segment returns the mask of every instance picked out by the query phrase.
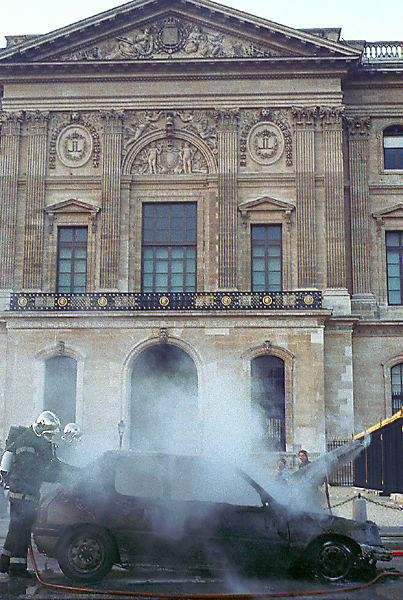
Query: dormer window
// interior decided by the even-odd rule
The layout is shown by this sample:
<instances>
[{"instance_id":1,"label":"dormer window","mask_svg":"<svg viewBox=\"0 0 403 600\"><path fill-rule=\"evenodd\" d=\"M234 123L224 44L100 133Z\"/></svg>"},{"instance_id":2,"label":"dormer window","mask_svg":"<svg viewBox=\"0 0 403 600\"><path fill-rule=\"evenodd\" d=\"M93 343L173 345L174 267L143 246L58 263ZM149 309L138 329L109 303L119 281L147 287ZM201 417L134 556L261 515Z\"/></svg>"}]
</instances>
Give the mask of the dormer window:
<instances>
[{"instance_id":1,"label":"dormer window","mask_svg":"<svg viewBox=\"0 0 403 600\"><path fill-rule=\"evenodd\" d=\"M403 170L403 126L395 125L385 129L383 135L384 161L384 170Z\"/></svg>"}]
</instances>

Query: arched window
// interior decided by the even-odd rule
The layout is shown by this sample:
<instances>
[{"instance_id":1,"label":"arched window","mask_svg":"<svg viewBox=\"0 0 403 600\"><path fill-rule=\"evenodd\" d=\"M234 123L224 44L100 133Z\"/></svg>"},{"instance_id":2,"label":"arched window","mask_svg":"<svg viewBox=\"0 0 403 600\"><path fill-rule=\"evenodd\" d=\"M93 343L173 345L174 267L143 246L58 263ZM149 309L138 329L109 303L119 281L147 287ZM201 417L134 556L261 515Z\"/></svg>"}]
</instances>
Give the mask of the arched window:
<instances>
[{"instance_id":1,"label":"arched window","mask_svg":"<svg viewBox=\"0 0 403 600\"><path fill-rule=\"evenodd\" d=\"M46 360L45 365L44 405L44 410L49 410L55 413L61 421L62 427L69 422L74 422L76 419L76 398L77 376L77 363L75 359L65 356L56 356Z\"/></svg>"},{"instance_id":2,"label":"arched window","mask_svg":"<svg viewBox=\"0 0 403 600\"><path fill-rule=\"evenodd\" d=\"M403 126L395 125L385 129L383 133L384 163L384 169L388 170L397 169L403 169Z\"/></svg>"},{"instance_id":3,"label":"arched window","mask_svg":"<svg viewBox=\"0 0 403 600\"><path fill-rule=\"evenodd\" d=\"M400 410L403 404L403 363L399 363L392 367L391 370L392 406L392 414L394 414Z\"/></svg>"},{"instance_id":4,"label":"arched window","mask_svg":"<svg viewBox=\"0 0 403 600\"><path fill-rule=\"evenodd\" d=\"M195 451L199 442L197 432L198 398L198 378L196 366L192 358L182 349L170 344L160 344L145 349L134 362L131 380L130 443L130 447L154 451L191 453Z\"/></svg>"},{"instance_id":5,"label":"arched window","mask_svg":"<svg viewBox=\"0 0 403 600\"><path fill-rule=\"evenodd\" d=\"M285 394L284 361L276 356L268 355L263 355L253 359L251 365L251 396L254 406L260 410L264 432L264 441L271 449L282 450L286 450L285 437Z\"/></svg>"}]
</instances>

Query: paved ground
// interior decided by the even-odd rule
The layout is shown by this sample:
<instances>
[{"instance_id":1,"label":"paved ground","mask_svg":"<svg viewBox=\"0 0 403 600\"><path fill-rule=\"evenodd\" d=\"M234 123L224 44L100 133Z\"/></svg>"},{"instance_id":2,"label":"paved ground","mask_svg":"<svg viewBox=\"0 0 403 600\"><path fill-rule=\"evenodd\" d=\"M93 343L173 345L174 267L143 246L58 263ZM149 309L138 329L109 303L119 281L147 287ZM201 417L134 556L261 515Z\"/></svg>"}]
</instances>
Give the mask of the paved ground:
<instances>
[{"instance_id":1,"label":"paved ground","mask_svg":"<svg viewBox=\"0 0 403 600\"><path fill-rule=\"evenodd\" d=\"M253 593L286 598L296 597L306 600L314 600L319 594L322 600L403 600L403 578L382 577L378 583L368 588L348 589L356 583L338 584L323 584L317 581L289 579L281 576L257 581L225 576L207 577L202 573L186 571L182 573L170 572L165 569L149 571L146 567L141 568L137 567L134 572L128 572L116 567L112 571L103 581L88 587L94 587L100 591L96 593L82 593L66 589L50 588L40 585L35 581L31 583L0 583L0 600L17 600L30 599L43 600L102 599L109 600L115 597L132 598L146 593L161 594L183 594L183 598L190 599L192 594L210 594L211 600L215 595L226 594ZM379 526L384 544L391 549L403 550L403 507L387 498L367 492L361 492L366 499L368 519L375 521ZM333 509L334 514L348 518L353 516L353 498L361 491L354 488L330 487L330 505L340 505ZM49 559L35 552L35 556L40 574L44 581L57 586L75 586L64 577L54 559ZM388 563L378 563L378 572L394 570L403 573L403 557L399 557ZM8 527L8 518L0 520L0 547L2 546Z\"/></svg>"}]
</instances>

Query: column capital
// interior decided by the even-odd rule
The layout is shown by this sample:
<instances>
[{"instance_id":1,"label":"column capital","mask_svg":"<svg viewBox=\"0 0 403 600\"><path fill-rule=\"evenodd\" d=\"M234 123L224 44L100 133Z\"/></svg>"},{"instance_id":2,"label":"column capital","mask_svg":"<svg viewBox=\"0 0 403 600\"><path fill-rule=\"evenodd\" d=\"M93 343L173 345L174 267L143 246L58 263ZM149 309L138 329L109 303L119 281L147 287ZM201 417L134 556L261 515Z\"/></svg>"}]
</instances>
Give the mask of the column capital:
<instances>
[{"instance_id":1,"label":"column capital","mask_svg":"<svg viewBox=\"0 0 403 600\"><path fill-rule=\"evenodd\" d=\"M307 106L305 107L292 107L292 114L294 118L295 124L298 127L312 127L315 125L318 115L318 108L315 106Z\"/></svg>"},{"instance_id":2,"label":"column capital","mask_svg":"<svg viewBox=\"0 0 403 600\"><path fill-rule=\"evenodd\" d=\"M360 117L349 118L345 118L345 121L350 138L368 138L371 126L371 118L367 116L358 116Z\"/></svg>"},{"instance_id":3,"label":"column capital","mask_svg":"<svg viewBox=\"0 0 403 600\"><path fill-rule=\"evenodd\" d=\"M238 109L221 109L223 110L218 110L216 114L217 114L216 118L217 122L218 130L225 131L223 130L228 130L232 131L237 129L240 114Z\"/></svg>"},{"instance_id":4,"label":"column capital","mask_svg":"<svg viewBox=\"0 0 403 600\"><path fill-rule=\"evenodd\" d=\"M101 111L100 115L103 120L104 124L104 133L113 134L122 133L122 128L124 116L124 111L113 110L107 110Z\"/></svg>"},{"instance_id":5,"label":"column capital","mask_svg":"<svg viewBox=\"0 0 403 600\"><path fill-rule=\"evenodd\" d=\"M46 134L47 130L47 124L49 120L50 116L49 111L43 112L38 110L34 111L29 111L25 112L25 121L29 126L29 134Z\"/></svg>"},{"instance_id":6,"label":"column capital","mask_svg":"<svg viewBox=\"0 0 403 600\"><path fill-rule=\"evenodd\" d=\"M318 112L318 116L321 122L324 129L341 129L342 123L342 119L344 112L344 106L320 106Z\"/></svg>"},{"instance_id":7,"label":"column capital","mask_svg":"<svg viewBox=\"0 0 403 600\"><path fill-rule=\"evenodd\" d=\"M15 135L19 135L20 129L21 124L24 119L24 112L22 111L11 112L1 111L0 114L0 123L2 134Z\"/></svg>"}]
</instances>

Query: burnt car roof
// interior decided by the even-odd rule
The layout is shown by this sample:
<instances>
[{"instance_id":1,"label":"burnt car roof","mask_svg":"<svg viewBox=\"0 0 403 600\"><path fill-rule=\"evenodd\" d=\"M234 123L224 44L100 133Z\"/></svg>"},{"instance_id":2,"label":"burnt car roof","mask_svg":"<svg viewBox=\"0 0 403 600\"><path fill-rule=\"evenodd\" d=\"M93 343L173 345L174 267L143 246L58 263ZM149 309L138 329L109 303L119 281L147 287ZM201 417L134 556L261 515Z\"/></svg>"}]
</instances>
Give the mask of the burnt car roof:
<instances>
[{"instance_id":1,"label":"burnt car roof","mask_svg":"<svg viewBox=\"0 0 403 600\"><path fill-rule=\"evenodd\" d=\"M144 452L132 450L111 450L105 452L84 468L75 490L87 492L91 490L95 493L99 489L108 494L115 486L115 478L118 467L122 461L130 461L140 469L144 463L152 460L158 471L158 477L165 478L169 475L174 480L182 476L181 484L185 487L189 480L182 474L183 465L187 462L187 471L190 478L198 478L201 471L208 469L215 469L217 473L225 474L229 477L233 476L240 477L247 483L245 487L254 489L253 495L254 499L253 504L257 504L258 496L263 504L267 502L275 502L271 495L252 478L243 471L234 465L211 456L177 454L158 452ZM229 496L226 501L236 503ZM164 495L167 493L165 489Z\"/></svg>"}]
</instances>

